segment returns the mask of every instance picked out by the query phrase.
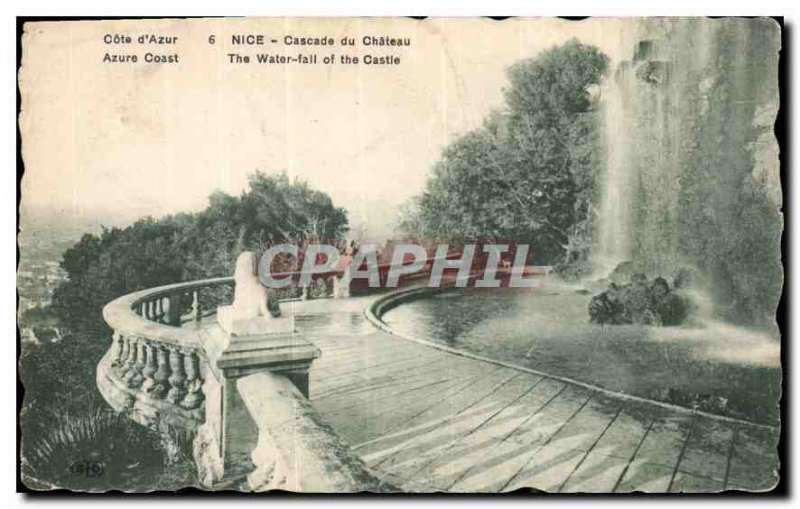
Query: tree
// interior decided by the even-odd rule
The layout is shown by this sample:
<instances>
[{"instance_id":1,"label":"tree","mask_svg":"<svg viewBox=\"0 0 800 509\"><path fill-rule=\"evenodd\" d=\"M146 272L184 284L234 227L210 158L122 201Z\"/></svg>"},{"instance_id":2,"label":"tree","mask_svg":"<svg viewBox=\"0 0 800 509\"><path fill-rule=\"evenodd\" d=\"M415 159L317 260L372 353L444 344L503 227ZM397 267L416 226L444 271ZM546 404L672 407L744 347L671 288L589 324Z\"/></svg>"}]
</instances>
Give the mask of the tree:
<instances>
[{"instance_id":1,"label":"tree","mask_svg":"<svg viewBox=\"0 0 800 509\"><path fill-rule=\"evenodd\" d=\"M156 481L141 481L154 476L168 489L185 484L191 478L188 461L181 462L182 468L162 465L165 455L162 449L150 450L156 437L142 431L137 425L112 413L95 386L95 368L109 346L109 331L102 318L102 307L116 297L140 289L181 281L231 274L235 259L242 248L256 249L265 238L280 242L312 235L320 239L337 240L347 231L347 216L343 209L335 207L328 196L284 175L275 176L256 173L250 177L249 188L238 197L215 191L210 197L208 207L200 213L183 213L156 219L144 218L125 228L104 229L100 235L85 235L64 254L61 265L69 277L54 292L52 308L31 309L20 318L25 325L58 326L66 331L61 342L27 347L20 358L20 375L25 385L25 398L20 418L23 424L23 471L27 478L77 488L86 487L69 469L99 455L109 471L104 478L116 487L149 485ZM79 452L90 456L74 457Z\"/></svg>"},{"instance_id":2,"label":"tree","mask_svg":"<svg viewBox=\"0 0 800 509\"><path fill-rule=\"evenodd\" d=\"M574 237L587 235L590 228L581 226L591 222L590 204L594 191L594 134L591 87L599 85L609 60L598 49L574 41L549 49L535 58L521 61L508 70L509 86L505 91L506 111L490 113L481 128L464 135L445 148L425 188L412 207L407 208L401 224L408 228L412 226L430 240L469 241L509 240L533 245L535 259L541 262L555 264L566 260L569 246L581 245Z\"/></svg>"},{"instance_id":3,"label":"tree","mask_svg":"<svg viewBox=\"0 0 800 509\"><path fill-rule=\"evenodd\" d=\"M227 275L231 273L235 258L242 249L255 249L265 241L283 241L310 237L332 241L343 237L347 230L346 210L334 206L330 198L299 180L290 181L286 175L267 175L257 172L250 177L249 188L238 197L216 192L209 197L209 206L203 211L195 214L183 213L158 219L144 218L125 228L104 229L100 235L86 235L74 246L66 251L61 265L70 277L54 291L53 307L62 322L74 330L99 333L105 330L101 314L103 306L115 297L140 289L187 280Z\"/></svg>"}]
</instances>

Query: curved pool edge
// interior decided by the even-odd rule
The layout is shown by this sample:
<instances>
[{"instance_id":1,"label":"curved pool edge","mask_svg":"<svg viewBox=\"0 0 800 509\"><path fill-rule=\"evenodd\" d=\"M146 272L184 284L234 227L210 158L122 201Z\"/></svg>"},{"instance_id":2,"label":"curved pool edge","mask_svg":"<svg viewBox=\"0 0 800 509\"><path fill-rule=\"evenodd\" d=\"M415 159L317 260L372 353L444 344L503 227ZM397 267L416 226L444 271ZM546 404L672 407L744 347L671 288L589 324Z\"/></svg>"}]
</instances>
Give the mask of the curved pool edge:
<instances>
[{"instance_id":1,"label":"curved pool edge","mask_svg":"<svg viewBox=\"0 0 800 509\"><path fill-rule=\"evenodd\" d=\"M513 369L524 372L578 386L601 393L607 396L624 400L653 405L663 408L686 414L773 431L779 431L781 427L713 413L611 390L606 388L567 377L556 375L531 368L458 349L398 331L392 328L382 320L382 316L390 310L404 303L416 300L422 297L453 290L452 287L443 288L433 287L412 287L398 290L380 297L373 301L364 311L365 318L378 329L401 339L419 344L452 354Z\"/></svg>"}]
</instances>

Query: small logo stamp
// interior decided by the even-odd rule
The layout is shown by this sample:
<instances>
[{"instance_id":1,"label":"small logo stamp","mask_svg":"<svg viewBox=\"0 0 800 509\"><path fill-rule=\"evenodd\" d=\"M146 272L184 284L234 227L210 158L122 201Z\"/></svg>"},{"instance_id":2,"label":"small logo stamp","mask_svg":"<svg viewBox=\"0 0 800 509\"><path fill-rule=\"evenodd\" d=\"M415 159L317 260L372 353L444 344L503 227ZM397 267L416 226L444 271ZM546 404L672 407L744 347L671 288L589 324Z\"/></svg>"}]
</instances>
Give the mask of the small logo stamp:
<instances>
[{"instance_id":1,"label":"small logo stamp","mask_svg":"<svg viewBox=\"0 0 800 509\"><path fill-rule=\"evenodd\" d=\"M84 460L82 461L77 461L70 464L69 469L70 473L76 476L83 476L91 478L102 477L105 472L105 466L102 462L91 460Z\"/></svg>"}]
</instances>

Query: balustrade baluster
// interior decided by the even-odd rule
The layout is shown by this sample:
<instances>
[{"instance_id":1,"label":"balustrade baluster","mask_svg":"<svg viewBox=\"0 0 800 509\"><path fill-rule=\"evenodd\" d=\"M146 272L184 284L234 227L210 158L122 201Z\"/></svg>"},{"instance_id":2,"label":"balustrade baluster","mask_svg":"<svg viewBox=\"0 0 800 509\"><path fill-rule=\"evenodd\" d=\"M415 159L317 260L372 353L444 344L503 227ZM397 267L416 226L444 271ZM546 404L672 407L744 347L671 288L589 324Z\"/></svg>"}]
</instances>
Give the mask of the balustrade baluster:
<instances>
[{"instance_id":1,"label":"balustrade baluster","mask_svg":"<svg viewBox=\"0 0 800 509\"><path fill-rule=\"evenodd\" d=\"M181 326L181 310L182 294L177 293L169 296L167 299L167 324L173 326Z\"/></svg>"},{"instance_id":2,"label":"balustrade baluster","mask_svg":"<svg viewBox=\"0 0 800 509\"><path fill-rule=\"evenodd\" d=\"M202 390L203 379L201 378L198 352L194 351L188 351L184 357L184 365L186 373L186 385L187 393L181 404L184 408L191 409L197 408L202 404L204 397Z\"/></svg>"},{"instance_id":3,"label":"balustrade baluster","mask_svg":"<svg viewBox=\"0 0 800 509\"><path fill-rule=\"evenodd\" d=\"M141 385L142 390L148 391L155 383L153 376L157 369L155 347L149 342L144 343L145 359L145 364L142 370L143 380L142 387Z\"/></svg>"},{"instance_id":4,"label":"balustrade baluster","mask_svg":"<svg viewBox=\"0 0 800 509\"><path fill-rule=\"evenodd\" d=\"M126 381L129 388L136 388L140 387L144 380L142 372L146 364L145 353L145 340L139 339L136 343L136 351L135 362L126 376Z\"/></svg>"},{"instance_id":5,"label":"balustrade baluster","mask_svg":"<svg viewBox=\"0 0 800 509\"><path fill-rule=\"evenodd\" d=\"M134 367L136 362L137 356L137 350L138 338L134 337L128 337L128 355L126 359L125 365L123 366L124 374L124 379L127 383L128 375L133 376Z\"/></svg>"},{"instance_id":6,"label":"balustrade baluster","mask_svg":"<svg viewBox=\"0 0 800 509\"><path fill-rule=\"evenodd\" d=\"M120 352L118 357L112 365L112 370L120 379L125 373L130 354L130 338L120 334Z\"/></svg>"},{"instance_id":7,"label":"balustrade baluster","mask_svg":"<svg viewBox=\"0 0 800 509\"><path fill-rule=\"evenodd\" d=\"M124 364L122 366L120 372L120 377L123 382L127 383L134 375L134 369L137 358L137 348L138 338L131 336L126 337L128 345L127 349L127 353Z\"/></svg>"},{"instance_id":8,"label":"balustrade baluster","mask_svg":"<svg viewBox=\"0 0 800 509\"><path fill-rule=\"evenodd\" d=\"M157 368L153 376L154 383L150 390L152 396L160 399L164 397L167 392L168 388L170 372L168 356L168 352L166 348L160 345L155 347L157 362Z\"/></svg>"},{"instance_id":9,"label":"balustrade baluster","mask_svg":"<svg viewBox=\"0 0 800 509\"><path fill-rule=\"evenodd\" d=\"M183 353L178 348L170 348L169 353L169 364L171 373L168 379L171 387L167 395L167 399L172 403L176 404L180 401L186 393L185 385L186 377L184 367Z\"/></svg>"},{"instance_id":10,"label":"balustrade baluster","mask_svg":"<svg viewBox=\"0 0 800 509\"><path fill-rule=\"evenodd\" d=\"M122 349L123 345L122 336L119 332L114 331L112 335L112 345L113 351L111 356L112 360L111 365L113 367L118 365L120 361L122 353Z\"/></svg>"}]
</instances>

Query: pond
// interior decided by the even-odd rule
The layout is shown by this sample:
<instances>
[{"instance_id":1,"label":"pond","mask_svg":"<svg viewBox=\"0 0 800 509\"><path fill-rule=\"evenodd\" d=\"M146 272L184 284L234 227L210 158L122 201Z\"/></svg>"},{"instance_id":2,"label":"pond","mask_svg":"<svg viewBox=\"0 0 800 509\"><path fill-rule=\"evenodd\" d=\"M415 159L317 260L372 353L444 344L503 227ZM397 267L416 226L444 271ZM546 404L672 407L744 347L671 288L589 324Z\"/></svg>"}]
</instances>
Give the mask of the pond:
<instances>
[{"instance_id":1,"label":"pond","mask_svg":"<svg viewBox=\"0 0 800 509\"><path fill-rule=\"evenodd\" d=\"M658 327L638 325L598 325L589 323L587 308L591 295L579 287L551 280L547 284L531 289L465 289L436 294L398 306L382 316L383 321L396 331L473 353L629 394L767 424L778 424L781 378L779 337L777 332L746 329L711 320L680 327Z\"/></svg>"}]
</instances>

